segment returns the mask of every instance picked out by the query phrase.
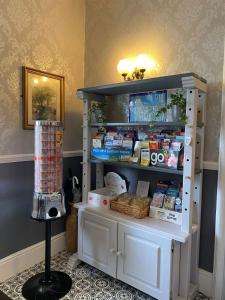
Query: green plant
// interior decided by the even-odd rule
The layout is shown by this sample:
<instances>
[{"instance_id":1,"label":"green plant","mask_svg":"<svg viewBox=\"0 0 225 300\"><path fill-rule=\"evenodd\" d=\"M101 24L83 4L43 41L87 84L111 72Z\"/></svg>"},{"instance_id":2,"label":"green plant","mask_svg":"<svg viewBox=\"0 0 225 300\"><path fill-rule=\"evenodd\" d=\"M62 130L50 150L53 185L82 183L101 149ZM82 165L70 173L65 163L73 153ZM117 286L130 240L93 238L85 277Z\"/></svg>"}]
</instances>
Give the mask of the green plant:
<instances>
[{"instance_id":1,"label":"green plant","mask_svg":"<svg viewBox=\"0 0 225 300\"><path fill-rule=\"evenodd\" d=\"M155 116L156 118L161 116L161 115L166 113L168 110L172 109L173 106L177 106L179 108L180 112L180 114L179 121L183 122L185 124L187 120L186 111L186 100L183 95L183 94L177 91L175 94L171 94L170 97L170 102L164 107L160 108L157 112Z\"/></svg>"},{"instance_id":2,"label":"green plant","mask_svg":"<svg viewBox=\"0 0 225 300\"><path fill-rule=\"evenodd\" d=\"M88 113L89 115L89 121L93 122L93 118L99 123L104 123L106 119L105 112L106 106L106 102L104 101L100 101L102 102L92 102Z\"/></svg>"}]
</instances>

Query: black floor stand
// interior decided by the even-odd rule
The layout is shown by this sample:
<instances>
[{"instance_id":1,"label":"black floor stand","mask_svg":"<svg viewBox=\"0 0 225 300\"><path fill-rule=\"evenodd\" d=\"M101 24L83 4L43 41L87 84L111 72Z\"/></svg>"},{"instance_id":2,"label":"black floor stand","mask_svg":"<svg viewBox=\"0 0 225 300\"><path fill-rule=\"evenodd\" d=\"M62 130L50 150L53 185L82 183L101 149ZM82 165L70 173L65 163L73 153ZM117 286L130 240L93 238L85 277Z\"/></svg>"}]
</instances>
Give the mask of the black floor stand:
<instances>
[{"instance_id":1,"label":"black floor stand","mask_svg":"<svg viewBox=\"0 0 225 300\"><path fill-rule=\"evenodd\" d=\"M72 281L70 277L66 274L62 272L51 271L50 267L51 261L51 220L46 221L45 240L45 272L37 274L28 280L23 286L22 290L22 294L25 299L32 300L56 300L61 298L68 293L72 285Z\"/></svg>"}]
</instances>

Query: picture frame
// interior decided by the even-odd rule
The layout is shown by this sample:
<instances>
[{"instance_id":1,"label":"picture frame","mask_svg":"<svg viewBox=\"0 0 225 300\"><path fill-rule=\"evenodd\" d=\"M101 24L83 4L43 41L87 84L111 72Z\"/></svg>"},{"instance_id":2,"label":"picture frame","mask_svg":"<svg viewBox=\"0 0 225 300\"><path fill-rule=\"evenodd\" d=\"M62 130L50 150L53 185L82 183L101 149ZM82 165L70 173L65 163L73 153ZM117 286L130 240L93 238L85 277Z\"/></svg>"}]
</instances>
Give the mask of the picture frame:
<instances>
[{"instance_id":1,"label":"picture frame","mask_svg":"<svg viewBox=\"0 0 225 300\"><path fill-rule=\"evenodd\" d=\"M59 121L64 123L64 96L64 76L58 75L24 66L22 67L23 81L23 129L34 129L35 120L48 120Z\"/></svg>"}]
</instances>

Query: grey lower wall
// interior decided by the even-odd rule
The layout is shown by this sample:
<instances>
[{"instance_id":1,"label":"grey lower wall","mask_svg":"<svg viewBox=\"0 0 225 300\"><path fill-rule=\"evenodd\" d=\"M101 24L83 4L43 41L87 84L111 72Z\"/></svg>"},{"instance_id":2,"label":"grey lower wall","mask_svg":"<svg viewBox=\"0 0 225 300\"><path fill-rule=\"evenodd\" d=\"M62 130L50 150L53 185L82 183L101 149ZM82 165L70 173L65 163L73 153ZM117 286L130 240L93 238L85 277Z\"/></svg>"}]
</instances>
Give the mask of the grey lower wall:
<instances>
[{"instance_id":1,"label":"grey lower wall","mask_svg":"<svg viewBox=\"0 0 225 300\"><path fill-rule=\"evenodd\" d=\"M199 266L209 272L213 272L214 249L215 233L215 225L216 207L217 185L218 172L213 170L204 170L203 177L202 203L201 224L200 245Z\"/></svg>"},{"instance_id":2,"label":"grey lower wall","mask_svg":"<svg viewBox=\"0 0 225 300\"><path fill-rule=\"evenodd\" d=\"M33 183L33 162L20 162L14 163L0 164L0 259L22 249L38 242L44 239L44 224L33 220L30 217L32 205ZM208 170L204 170L203 177L202 217L201 226L200 248L199 267L209 272L213 272L214 238L216 201L217 181L218 171ZM149 180L153 191L158 179L163 179L174 178L174 175L162 174L157 174L148 171L132 170L127 168L105 167L105 172L112 171L116 171L128 180L130 192L136 190L135 184L138 180ZM80 180L82 169L80 162L82 157L77 157L73 158L64 158L64 182L68 174L68 168L72 168L73 175L77 175ZM65 219L60 219L53 222L53 235L57 234L64 231ZM94 176L92 178L92 187L94 188L95 183ZM182 180L181 176L177 177Z\"/></svg>"},{"instance_id":3,"label":"grey lower wall","mask_svg":"<svg viewBox=\"0 0 225 300\"><path fill-rule=\"evenodd\" d=\"M200 244L199 267L209 272L213 272L214 243L215 232L215 224L216 202L217 184L217 180L218 172L213 170L204 170L203 175L203 183L202 206L201 231ZM127 179L129 186L129 191L133 193L136 189L137 180L146 180L150 181L150 187L153 192L155 188L156 182L160 179L174 179L175 177L182 182L182 176L177 176L161 173L156 173L147 171L124 168L119 167L105 166L105 173L109 171L114 171L118 173L122 176ZM92 178L92 184L94 187L94 178Z\"/></svg>"},{"instance_id":4,"label":"grey lower wall","mask_svg":"<svg viewBox=\"0 0 225 300\"><path fill-rule=\"evenodd\" d=\"M34 181L34 170L33 162L29 161L30 162L24 162L0 164L0 259L20 250L39 242L44 239L44 223L35 221L30 218L32 206L32 200ZM76 157L72 158L64 158L64 182L68 175L68 168L72 168L72 173L80 179L81 177L82 168L80 164L81 157ZM65 218L63 218L53 222L52 229L52 235L54 235L64 231Z\"/></svg>"}]
</instances>

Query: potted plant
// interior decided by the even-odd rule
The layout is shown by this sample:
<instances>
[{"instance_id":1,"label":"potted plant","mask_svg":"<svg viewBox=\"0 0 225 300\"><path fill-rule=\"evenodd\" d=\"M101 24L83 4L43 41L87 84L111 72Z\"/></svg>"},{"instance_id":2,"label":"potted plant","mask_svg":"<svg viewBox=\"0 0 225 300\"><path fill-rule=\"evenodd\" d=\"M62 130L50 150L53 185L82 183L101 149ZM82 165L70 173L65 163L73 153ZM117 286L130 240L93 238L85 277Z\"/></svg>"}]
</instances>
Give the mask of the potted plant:
<instances>
[{"instance_id":1,"label":"potted plant","mask_svg":"<svg viewBox=\"0 0 225 300\"><path fill-rule=\"evenodd\" d=\"M104 101L100 101L102 102L92 102L89 111L89 121L93 123L104 123L106 119L105 112L106 102Z\"/></svg>"},{"instance_id":2,"label":"potted plant","mask_svg":"<svg viewBox=\"0 0 225 300\"><path fill-rule=\"evenodd\" d=\"M169 98L169 103L165 106L159 109L154 117L159 118L161 115L166 114L166 120L170 122L178 122L176 121L182 122L185 124L187 120L186 111L186 100L183 95L183 93L179 90L175 93L170 95Z\"/></svg>"}]
</instances>

